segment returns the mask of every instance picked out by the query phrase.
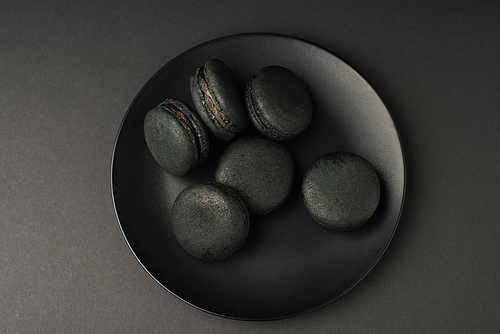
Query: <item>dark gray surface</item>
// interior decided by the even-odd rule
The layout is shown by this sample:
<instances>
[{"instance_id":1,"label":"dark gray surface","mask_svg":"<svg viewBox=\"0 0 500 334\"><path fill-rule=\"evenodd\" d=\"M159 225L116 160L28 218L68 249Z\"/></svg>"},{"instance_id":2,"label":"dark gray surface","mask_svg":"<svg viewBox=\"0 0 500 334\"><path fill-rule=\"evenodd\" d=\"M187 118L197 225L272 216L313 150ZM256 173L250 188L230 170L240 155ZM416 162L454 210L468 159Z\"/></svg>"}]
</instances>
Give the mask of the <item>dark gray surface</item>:
<instances>
[{"instance_id":1,"label":"dark gray surface","mask_svg":"<svg viewBox=\"0 0 500 334\"><path fill-rule=\"evenodd\" d=\"M131 2L3 1L0 5L0 184L2 188L0 204L0 331L4 333L33 332L124 332L283 333L326 332L416 333L467 332L496 333L500 327L500 288L498 284L500 252L499 202L500 160L496 149L500 140L500 81L499 4L493 1L410 2L324 1L295 1L285 6L286 1L235 1L223 4L205 1L181 2ZM407 161L407 188L405 209L393 241L377 266L358 286L337 301L317 311L296 318L270 322L245 322L223 319L197 310L164 291L141 267L127 247L114 215L110 186L110 166L114 139L126 110L144 83L168 61L195 45L219 37L244 32L266 32L286 34L314 42L342 57L370 82L391 111L401 133Z\"/></svg>"}]
</instances>

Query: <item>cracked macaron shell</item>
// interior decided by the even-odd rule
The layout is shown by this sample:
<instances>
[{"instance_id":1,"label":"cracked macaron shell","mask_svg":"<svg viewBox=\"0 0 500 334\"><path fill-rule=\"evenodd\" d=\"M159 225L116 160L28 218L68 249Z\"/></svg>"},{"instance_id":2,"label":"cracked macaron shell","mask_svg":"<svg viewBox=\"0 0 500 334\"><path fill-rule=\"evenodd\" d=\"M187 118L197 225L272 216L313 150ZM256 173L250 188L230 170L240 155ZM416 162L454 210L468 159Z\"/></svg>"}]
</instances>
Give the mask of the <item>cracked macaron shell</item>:
<instances>
[{"instance_id":1,"label":"cracked macaron shell","mask_svg":"<svg viewBox=\"0 0 500 334\"><path fill-rule=\"evenodd\" d=\"M245 242L249 232L250 219L245 203L236 192L226 186L213 182L205 182L191 185L183 190L177 197L173 204L172 215L173 232L180 245L191 255L203 260L220 260L233 254L242 247Z\"/></svg>"},{"instance_id":2,"label":"cracked macaron shell","mask_svg":"<svg viewBox=\"0 0 500 334\"><path fill-rule=\"evenodd\" d=\"M368 161L356 154L345 152L333 152L321 156L310 165L303 178L302 190L303 200L307 210L313 219L321 225L327 228L339 231L349 231L360 227L368 221L376 210L379 204L381 193L380 181L374 168Z\"/></svg>"},{"instance_id":3,"label":"cracked macaron shell","mask_svg":"<svg viewBox=\"0 0 500 334\"><path fill-rule=\"evenodd\" d=\"M203 163L207 158L209 151L209 145L207 133L202 122L191 108L183 102L175 99L166 99L166 100L148 112L145 117L144 122L144 136L148 147L153 157L163 169L172 174L180 176L186 175L191 169Z\"/></svg>"},{"instance_id":4,"label":"cracked macaron shell","mask_svg":"<svg viewBox=\"0 0 500 334\"><path fill-rule=\"evenodd\" d=\"M222 61L218 59L210 59L204 66L197 69L191 77L190 82L191 96L196 109L200 117L212 133L221 140L228 141L234 138L237 134L242 132L247 129L249 122L243 98L243 89L231 69Z\"/></svg>"},{"instance_id":5,"label":"cracked macaron shell","mask_svg":"<svg viewBox=\"0 0 500 334\"><path fill-rule=\"evenodd\" d=\"M271 139L280 141L291 139L304 131L308 126L312 117L312 104L310 96L306 86L294 73L286 68L279 66L269 66L262 69L254 76L249 81L244 92L246 106L251 120L254 125L262 134Z\"/></svg>"}]
</instances>

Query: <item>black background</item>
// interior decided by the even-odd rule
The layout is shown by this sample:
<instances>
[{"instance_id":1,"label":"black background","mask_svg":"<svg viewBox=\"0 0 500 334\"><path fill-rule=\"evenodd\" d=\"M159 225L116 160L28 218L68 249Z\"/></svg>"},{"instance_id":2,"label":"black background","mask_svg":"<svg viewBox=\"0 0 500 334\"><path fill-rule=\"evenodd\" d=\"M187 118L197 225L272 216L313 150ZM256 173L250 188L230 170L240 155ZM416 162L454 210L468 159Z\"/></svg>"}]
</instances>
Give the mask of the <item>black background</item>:
<instances>
[{"instance_id":1,"label":"black background","mask_svg":"<svg viewBox=\"0 0 500 334\"><path fill-rule=\"evenodd\" d=\"M86 1L7 1L0 3L0 332L70 332L289 333L422 333L465 332L496 333L500 328L500 266L499 188L500 96L500 4L495 1L314 1ZM401 135L407 163L407 187L405 205L398 230L385 255L371 273L349 293L317 311L291 319L268 322L250 322L225 319L199 311L168 293L147 274L128 248L117 223L111 195L111 158L115 138L128 106L148 79L161 67L181 53L201 43L224 36L252 32L278 33L308 40L343 58L369 81L392 113Z\"/></svg>"}]
</instances>

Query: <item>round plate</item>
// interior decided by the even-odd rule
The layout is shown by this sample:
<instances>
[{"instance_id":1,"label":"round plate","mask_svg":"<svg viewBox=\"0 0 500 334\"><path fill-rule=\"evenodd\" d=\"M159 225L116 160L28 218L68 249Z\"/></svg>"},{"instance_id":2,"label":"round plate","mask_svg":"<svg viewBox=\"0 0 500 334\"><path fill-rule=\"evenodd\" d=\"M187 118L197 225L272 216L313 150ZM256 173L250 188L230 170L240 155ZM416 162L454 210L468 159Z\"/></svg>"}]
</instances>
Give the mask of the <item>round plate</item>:
<instances>
[{"instance_id":1,"label":"round plate","mask_svg":"<svg viewBox=\"0 0 500 334\"><path fill-rule=\"evenodd\" d=\"M393 119L375 91L356 71L336 56L313 44L286 36L265 34L246 34L222 38L202 44L182 54L168 63L151 78L135 98L124 118L115 145L112 166L112 189L115 208L122 231L131 249L144 268L166 289L179 298L204 311L229 318L253 320L276 319L297 315L316 309L338 298L352 288L373 268L388 246L397 226L403 204L405 184L405 169L402 147ZM189 90L189 79L193 71L211 58L221 59L233 70L243 87L254 74L267 65L281 65L291 70L304 81L310 92L314 109L313 119L307 130L295 138L282 143L292 155L296 168L295 188L286 203L275 212L262 216L252 216L249 236L243 248L224 260L213 262L199 260L187 254L180 246L171 232L171 209L176 196L190 184L214 180L215 165L226 144L210 136L211 151L208 160L185 177L170 176L155 162L147 148L143 134L143 120L147 112L167 98L178 98L193 106ZM330 151L347 151L361 155L373 165L381 179L382 197L376 213L365 225L354 231L341 233L325 229L311 219L303 204L300 191L302 177L313 160Z\"/></svg>"}]
</instances>

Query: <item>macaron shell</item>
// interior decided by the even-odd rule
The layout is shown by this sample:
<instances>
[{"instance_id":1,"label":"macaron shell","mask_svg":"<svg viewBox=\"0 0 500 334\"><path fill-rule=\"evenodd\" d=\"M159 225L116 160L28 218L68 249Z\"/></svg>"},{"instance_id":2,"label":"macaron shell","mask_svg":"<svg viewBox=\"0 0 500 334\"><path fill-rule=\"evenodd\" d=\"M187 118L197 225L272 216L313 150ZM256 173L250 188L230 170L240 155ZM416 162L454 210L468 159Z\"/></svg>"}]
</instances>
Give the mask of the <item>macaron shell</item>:
<instances>
[{"instance_id":1,"label":"macaron shell","mask_svg":"<svg viewBox=\"0 0 500 334\"><path fill-rule=\"evenodd\" d=\"M249 123L248 117L243 99L243 88L238 81L234 74L228 66L220 60L214 59L208 61L204 67L205 77L210 90L215 98L222 116L232 129L233 127L237 133L244 131L248 127Z\"/></svg>"},{"instance_id":2,"label":"macaron shell","mask_svg":"<svg viewBox=\"0 0 500 334\"><path fill-rule=\"evenodd\" d=\"M381 192L380 182L375 170L368 161L357 155L345 152L337 152L323 155L313 162L304 175L302 189L304 203L312 218L320 224L327 228L339 231L349 231L360 227L367 222L377 209L380 200Z\"/></svg>"},{"instance_id":3,"label":"macaron shell","mask_svg":"<svg viewBox=\"0 0 500 334\"><path fill-rule=\"evenodd\" d=\"M205 161L209 152L209 144L206 132L201 124L201 122L188 106L177 100L167 99L158 106L147 113L144 120L144 137L147 145L152 155L162 168L172 174L180 176L186 175L191 169ZM191 125L190 127L183 118L167 107L170 103L180 110L189 121Z\"/></svg>"},{"instance_id":4,"label":"macaron shell","mask_svg":"<svg viewBox=\"0 0 500 334\"><path fill-rule=\"evenodd\" d=\"M243 99L243 91L241 86L231 69L223 62L217 59L211 59L205 64L203 68L198 68L191 78L190 83L192 99L199 114L203 121L216 137L222 140L228 141L235 137L238 133L242 132L248 127L249 123L248 117ZM230 130L225 129L216 118L204 100L203 95L198 82L198 76L200 70L203 70L204 77L215 104L220 115Z\"/></svg>"},{"instance_id":5,"label":"macaron shell","mask_svg":"<svg viewBox=\"0 0 500 334\"><path fill-rule=\"evenodd\" d=\"M196 159L196 165L201 165L207 159L210 150L210 146L208 138L208 134L204 124L193 109L192 109L185 103L175 99L166 99L162 104L166 105L171 104L179 109L188 120L193 128L184 126L188 132L194 130L193 136L195 140L194 144L195 144L197 148Z\"/></svg>"},{"instance_id":6,"label":"macaron shell","mask_svg":"<svg viewBox=\"0 0 500 334\"><path fill-rule=\"evenodd\" d=\"M305 85L294 73L283 67L277 66L270 66L262 69L248 82L245 92L245 99L252 123L265 135L270 138L276 140L284 140L292 138L304 131L310 123L312 116L312 102L308 91Z\"/></svg>"},{"instance_id":7,"label":"macaron shell","mask_svg":"<svg viewBox=\"0 0 500 334\"><path fill-rule=\"evenodd\" d=\"M185 175L192 167L196 165L196 158L192 135L184 127L175 116L161 109L155 108L148 112L145 118L144 123L145 139L148 147L155 160L168 172L180 176Z\"/></svg>"},{"instance_id":8,"label":"macaron shell","mask_svg":"<svg viewBox=\"0 0 500 334\"><path fill-rule=\"evenodd\" d=\"M174 234L182 247L191 255L203 260L220 260L234 253L242 247L248 235L250 220L248 212L242 199L233 191L227 187L216 183L202 183L192 185L182 191L175 200L172 211L172 221Z\"/></svg>"},{"instance_id":9,"label":"macaron shell","mask_svg":"<svg viewBox=\"0 0 500 334\"><path fill-rule=\"evenodd\" d=\"M293 186L294 168L293 161L288 151L280 144L261 136L245 136L232 143L223 153L216 168L215 180L232 188L243 198L251 215L260 215L269 213L280 207L285 201L289 195Z\"/></svg>"},{"instance_id":10,"label":"macaron shell","mask_svg":"<svg viewBox=\"0 0 500 334\"><path fill-rule=\"evenodd\" d=\"M208 130L219 138L224 135L221 128L212 112L210 110L204 99L203 93L199 86L198 79L199 72L204 69L201 67L196 69L196 70L190 79L190 88L192 100L196 111L200 119L201 119L208 129Z\"/></svg>"}]
</instances>

